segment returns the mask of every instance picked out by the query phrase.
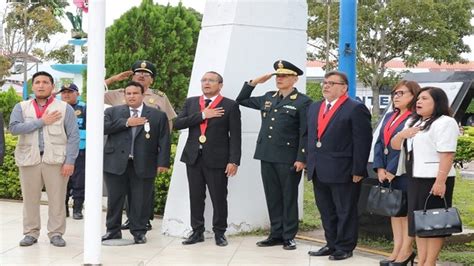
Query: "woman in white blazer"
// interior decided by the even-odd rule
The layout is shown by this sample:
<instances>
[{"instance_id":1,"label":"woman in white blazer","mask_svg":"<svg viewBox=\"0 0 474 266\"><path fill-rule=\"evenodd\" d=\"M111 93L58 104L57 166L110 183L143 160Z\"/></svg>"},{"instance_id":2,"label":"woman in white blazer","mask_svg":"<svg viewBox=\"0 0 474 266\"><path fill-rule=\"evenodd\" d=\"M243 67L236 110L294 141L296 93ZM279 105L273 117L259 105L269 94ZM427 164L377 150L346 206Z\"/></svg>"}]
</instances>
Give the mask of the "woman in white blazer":
<instances>
[{"instance_id":1,"label":"woman in white blazer","mask_svg":"<svg viewBox=\"0 0 474 266\"><path fill-rule=\"evenodd\" d=\"M392 148L402 150L400 157L398 173L406 172L409 177L407 196L408 204L409 236L415 236L413 211L423 209L425 201L429 193L439 197L431 197L426 208L444 208L444 197L449 207L451 207L455 176L453 161L456 150L459 133L457 122L451 116L447 95L442 89L434 87L426 87L421 89L417 97L416 112L406 123L405 129L399 132L391 141ZM416 241L418 252L418 266L436 265L436 261L444 242L444 237L424 238L416 236ZM390 265L406 265L411 261L406 261L399 264Z\"/></svg>"}]
</instances>

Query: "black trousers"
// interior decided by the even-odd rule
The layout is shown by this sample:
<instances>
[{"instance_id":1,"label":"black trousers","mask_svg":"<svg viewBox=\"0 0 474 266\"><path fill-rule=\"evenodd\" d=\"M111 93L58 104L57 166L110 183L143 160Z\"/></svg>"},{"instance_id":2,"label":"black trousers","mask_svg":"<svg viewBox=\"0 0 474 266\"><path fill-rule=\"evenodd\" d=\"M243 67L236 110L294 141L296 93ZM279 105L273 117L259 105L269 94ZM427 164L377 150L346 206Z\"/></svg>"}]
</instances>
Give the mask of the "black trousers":
<instances>
[{"instance_id":1,"label":"black trousers","mask_svg":"<svg viewBox=\"0 0 474 266\"><path fill-rule=\"evenodd\" d=\"M69 179L67 187L66 196L67 201L72 195L75 203L81 203L81 207L84 201L85 185L85 150L80 150L77 158L75 162L74 172Z\"/></svg>"},{"instance_id":2,"label":"black trousers","mask_svg":"<svg viewBox=\"0 0 474 266\"><path fill-rule=\"evenodd\" d=\"M316 200L316 204L320 213L323 227L325 232L325 236L328 246L337 250L347 251L351 251L357 246L358 232L358 209L357 209L361 186L361 182L355 183L351 182L345 183L323 183L313 178L313 186Z\"/></svg>"},{"instance_id":3,"label":"black trousers","mask_svg":"<svg viewBox=\"0 0 474 266\"><path fill-rule=\"evenodd\" d=\"M130 231L132 235L144 234L147 232L146 227L149 216L149 205L145 204L149 199L152 193L152 187L154 182L154 178L141 178L136 175L133 164L133 161L129 160L124 174L120 175L105 173L105 180L108 192L106 224L107 230L109 232L115 233L119 231L121 226L123 205L125 201L125 196L130 194L130 214L128 218L130 223Z\"/></svg>"},{"instance_id":4,"label":"black trousers","mask_svg":"<svg viewBox=\"0 0 474 266\"><path fill-rule=\"evenodd\" d=\"M228 178L225 173L225 168L212 168L206 167L202 161L201 155L200 155L194 165L186 165L189 189L191 212L191 226L194 232L205 232L205 226L204 215L206 192L206 184L209 191L213 207L213 231L217 234L224 234L227 228L227 218L228 214L227 201L227 196L228 192L227 188L228 182Z\"/></svg>"},{"instance_id":5,"label":"black trousers","mask_svg":"<svg viewBox=\"0 0 474 266\"><path fill-rule=\"evenodd\" d=\"M270 237L280 239L284 239L286 240L294 238L298 230L299 219L298 218L298 186L301 179L302 172L296 172L293 167L293 164L279 163L272 163L264 161L261 161L261 172L269 216L271 224L271 230Z\"/></svg>"}]
</instances>

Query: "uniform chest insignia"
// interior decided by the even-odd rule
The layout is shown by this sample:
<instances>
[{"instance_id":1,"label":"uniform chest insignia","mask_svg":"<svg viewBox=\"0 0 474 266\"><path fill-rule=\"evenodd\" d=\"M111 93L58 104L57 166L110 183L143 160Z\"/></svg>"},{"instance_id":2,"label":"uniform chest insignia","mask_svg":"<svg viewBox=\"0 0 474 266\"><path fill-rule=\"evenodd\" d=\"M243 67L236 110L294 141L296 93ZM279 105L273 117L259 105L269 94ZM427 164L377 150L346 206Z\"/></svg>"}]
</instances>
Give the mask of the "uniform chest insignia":
<instances>
[{"instance_id":1,"label":"uniform chest insignia","mask_svg":"<svg viewBox=\"0 0 474 266\"><path fill-rule=\"evenodd\" d=\"M76 116L78 116L82 114L81 110L75 110L75 112L74 112Z\"/></svg>"},{"instance_id":2,"label":"uniform chest insignia","mask_svg":"<svg viewBox=\"0 0 474 266\"><path fill-rule=\"evenodd\" d=\"M265 101L264 107L266 108L264 109L269 109L271 107L272 103L271 101Z\"/></svg>"},{"instance_id":3,"label":"uniform chest insignia","mask_svg":"<svg viewBox=\"0 0 474 266\"><path fill-rule=\"evenodd\" d=\"M152 104L156 101L152 98L149 98L148 101L151 105Z\"/></svg>"},{"instance_id":4,"label":"uniform chest insignia","mask_svg":"<svg viewBox=\"0 0 474 266\"><path fill-rule=\"evenodd\" d=\"M289 105L284 105L283 108L294 110L298 109L294 106L290 105Z\"/></svg>"},{"instance_id":5,"label":"uniform chest insignia","mask_svg":"<svg viewBox=\"0 0 474 266\"><path fill-rule=\"evenodd\" d=\"M294 94L290 96L291 101L292 100L296 100L298 95L299 94Z\"/></svg>"}]
</instances>

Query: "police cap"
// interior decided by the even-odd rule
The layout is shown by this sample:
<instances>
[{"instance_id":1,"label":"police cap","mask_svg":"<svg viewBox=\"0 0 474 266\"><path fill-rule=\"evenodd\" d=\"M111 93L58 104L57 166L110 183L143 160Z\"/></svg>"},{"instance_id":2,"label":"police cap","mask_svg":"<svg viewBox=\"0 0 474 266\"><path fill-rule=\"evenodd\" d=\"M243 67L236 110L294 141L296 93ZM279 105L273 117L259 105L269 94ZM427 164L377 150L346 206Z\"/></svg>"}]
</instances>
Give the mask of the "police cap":
<instances>
[{"instance_id":1,"label":"police cap","mask_svg":"<svg viewBox=\"0 0 474 266\"><path fill-rule=\"evenodd\" d=\"M292 75L299 76L303 74L303 71L291 63L287 61L283 60L279 60L275 62L273 66L276 71L277 72L273 73L274 75L281 74Z\"/></svg>"},{"instance_id":2,"label":"police cap","mask_svg":"<svg viewBox=\"0 0 474 266\"><path fill-rule=\"evenodd\" d=\"M142 71L143 72L147 72L151 74L153 78L156 74L156 68L154 64L149 61L145 60L137 60L132 66L132 71L135 72L133 73Z\"/></svg>"},{"instance_id":3,"label":"police cap","mask_svg":"<svg viewBox=\"0 0 474 266\"><path fill-rule=\"evenodd\" d=\"M60 91L59 91L60 93L66 90L74 91L78 92L79 90L77 86L73 83L67 84L67 83L62 85Z\"/></svg>"}]
</instances>

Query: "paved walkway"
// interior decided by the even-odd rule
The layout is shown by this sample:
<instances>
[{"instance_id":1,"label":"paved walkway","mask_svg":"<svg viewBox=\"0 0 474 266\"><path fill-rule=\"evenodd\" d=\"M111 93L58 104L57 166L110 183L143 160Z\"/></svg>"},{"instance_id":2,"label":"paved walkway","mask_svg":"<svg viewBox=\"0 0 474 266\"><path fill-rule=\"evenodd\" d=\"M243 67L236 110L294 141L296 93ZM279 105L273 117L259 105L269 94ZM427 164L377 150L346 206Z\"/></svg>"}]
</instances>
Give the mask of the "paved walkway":
<instances>
[{"instance_id":1,"label":"paved walkway","mask_svg":"<svg viewBox=\"0 0 474 266\"><path fill-rule=\"evenodd\" d=\"M226 248L216 246L212 235L203 243L187 246L182 246L180 238L168 237L160 234L161 220L155 219L153 223L153 230L147 234L148 242L143 245L119 246L120 247L102 246L102 265L254 265L343 265L378 265L381 257L355 251L354 257L341 262L330 261L325 257L309 257L306 252L319 248L321 244L297 240L298 245L297 250L285 251L280 247L259 248L254 244L263 238L259 236L234 236L228 237L229 244ZM80 265L83 261L83 221L67 218L67 230L64 237L67 242L67 246L63 248L54 247L50 244L46 234L47 206L41 206L42 225L41 235L37 244L30 247L19 247L18 243L22 238L22 203L0 200L0 265ZM132 239L131 235L124 231L124 238Z\"/></svg>"}]
</instances>

